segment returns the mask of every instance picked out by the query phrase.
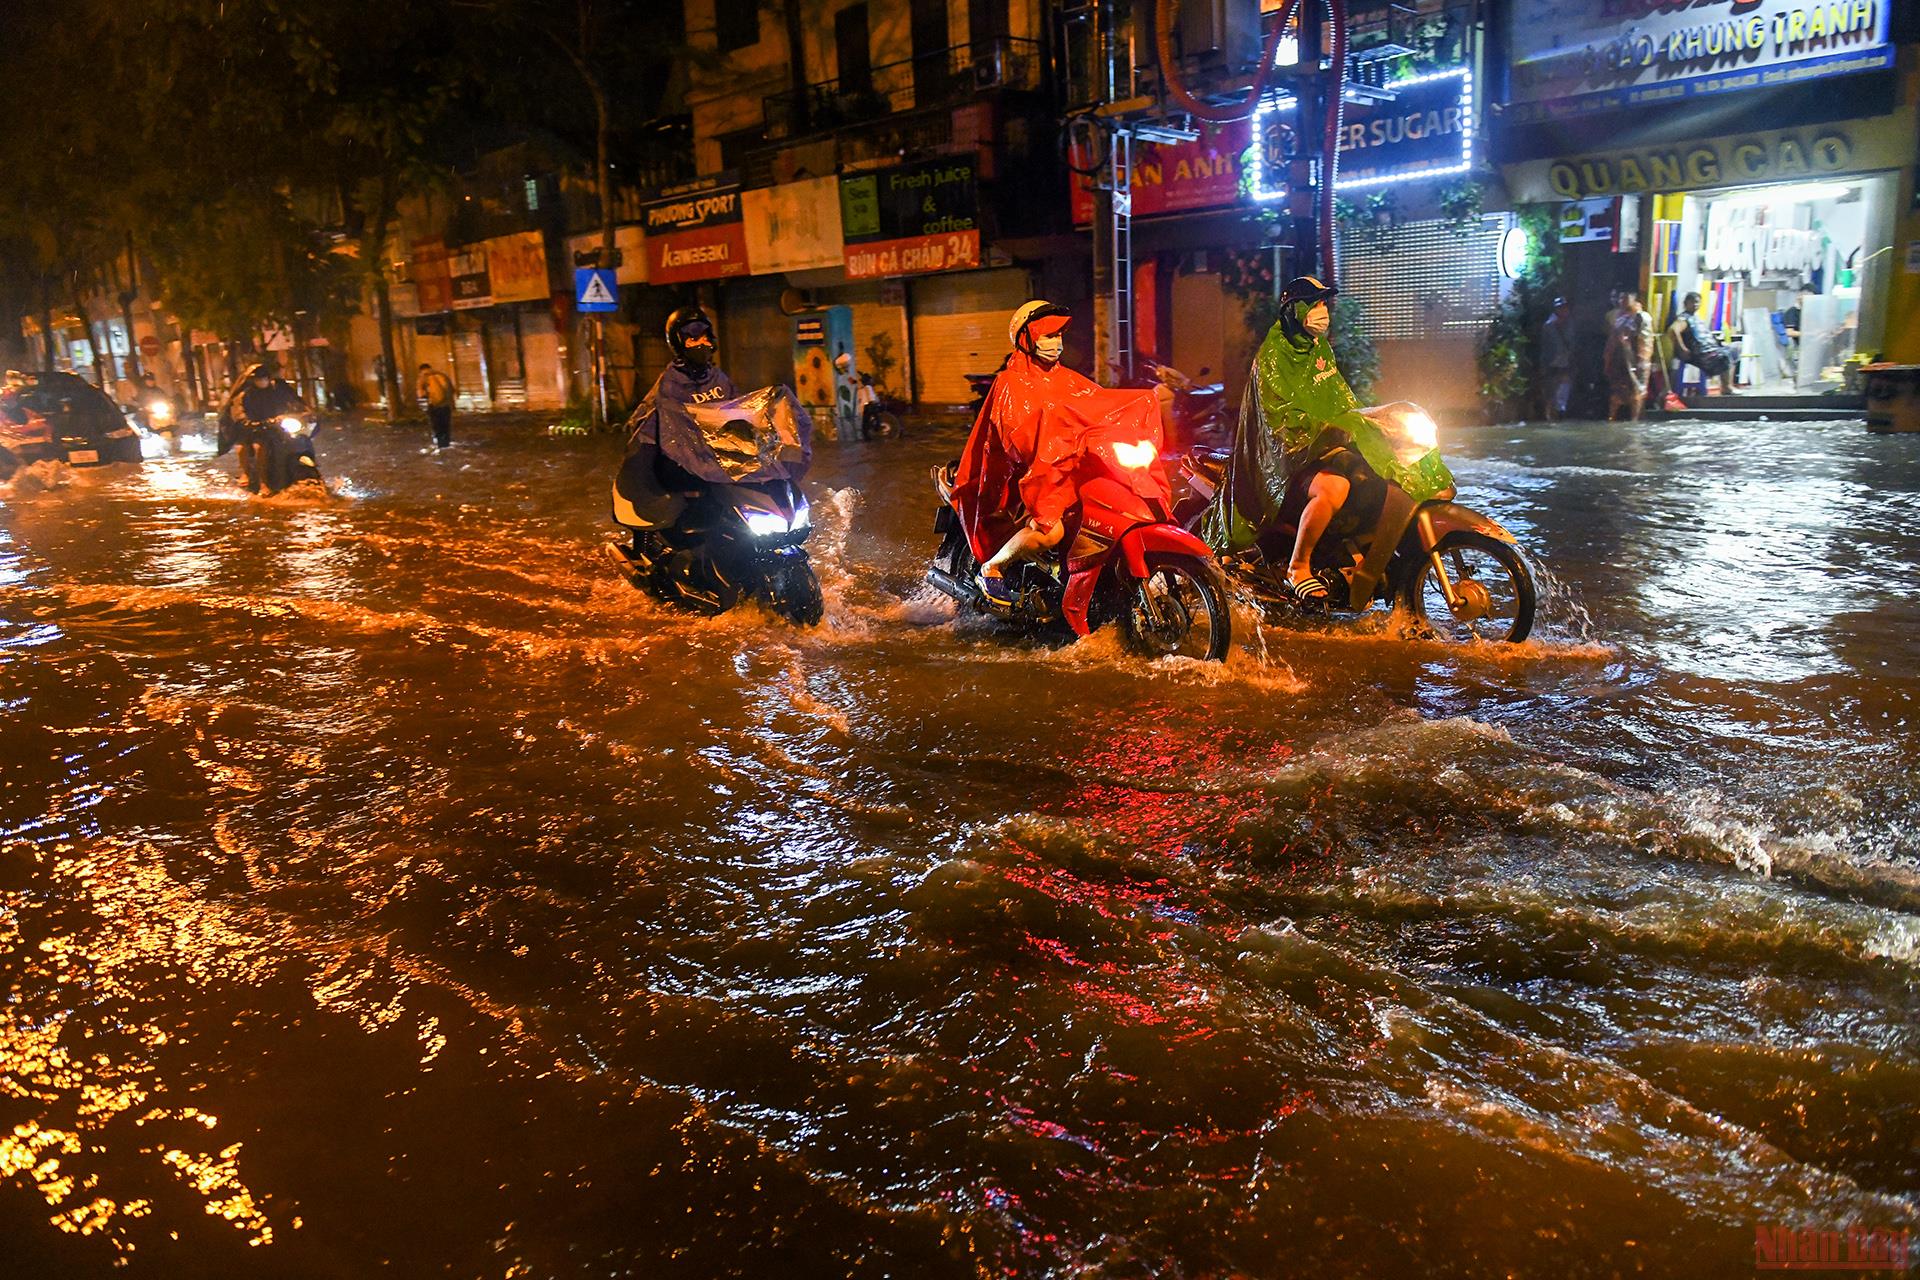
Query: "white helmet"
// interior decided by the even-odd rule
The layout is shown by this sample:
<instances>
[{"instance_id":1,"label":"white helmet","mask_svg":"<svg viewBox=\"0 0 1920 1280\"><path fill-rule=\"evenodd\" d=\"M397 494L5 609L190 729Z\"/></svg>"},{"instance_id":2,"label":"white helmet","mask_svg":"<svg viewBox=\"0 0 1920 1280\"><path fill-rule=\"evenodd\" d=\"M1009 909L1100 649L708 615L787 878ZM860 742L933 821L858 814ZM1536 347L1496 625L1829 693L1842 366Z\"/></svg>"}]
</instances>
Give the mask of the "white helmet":
<instances>
[{"instance_id":1,"label":"white helmet","mask_svg":"<svg viewBox=\"0 0 1920 1280\"><path fill-rule=\"evenodd\" d=\"M1035 299L1024 304L1013 314L1009 329L1010 344L1019 350L1031 353L1031 342L1022 340L1035 336L1046 336L1064 329L1071 318L1071 311L1066 307L1043 300ZM1030 328L1035 322L1055 319L1057 323L1041 326L1044 332L1036 335L1030 333Z\"/></svg>"}]
</instances>

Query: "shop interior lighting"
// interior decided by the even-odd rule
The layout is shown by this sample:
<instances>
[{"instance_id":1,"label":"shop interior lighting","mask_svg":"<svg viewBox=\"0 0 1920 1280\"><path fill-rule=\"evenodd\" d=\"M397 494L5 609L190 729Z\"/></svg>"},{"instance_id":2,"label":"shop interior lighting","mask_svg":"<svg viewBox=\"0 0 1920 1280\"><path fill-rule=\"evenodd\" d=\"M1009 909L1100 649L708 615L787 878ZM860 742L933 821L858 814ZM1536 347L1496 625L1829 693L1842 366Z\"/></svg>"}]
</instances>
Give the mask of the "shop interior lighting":
<instances>
[{"instance_id":1,"label":"shop interior lighting","mask_svg":"<svg viewBox=\"0 0 1920 1280\"><path fill-rule=\"evenodd\" d=\"M1741 191L1715 198L1715 202L1730 205L1775 205L1835 199L1856 189L1857 184L1845 183L1808 183Z\"/></svg>"},{"instance_id":2,"label":"shop interior lighting","mask_svg":"<svg viewBox=\"0 0 1920 1280\"><path fill-rule=\"evenodd\" d=\"M1460 67L1395 81L1386 87L1396 89L1456 78L1460 79L1461 150L1459 163L1420 171L1349 179L1340 177L1334 184L1336 191L1378 187L1409 181L1423 180L1469 172L1473 166L1472 142L1474 125L1472 69ZM1268 116L1292 111L1297 103L1292 96L1285 96L1270 104L1263 104L1255 111L1252 122L1253 158L1250 193L1256 201L1273 201L1289 194L1284 173L1268 173L1263 145L1264 123Z\"/></svg>"}]
</instances>

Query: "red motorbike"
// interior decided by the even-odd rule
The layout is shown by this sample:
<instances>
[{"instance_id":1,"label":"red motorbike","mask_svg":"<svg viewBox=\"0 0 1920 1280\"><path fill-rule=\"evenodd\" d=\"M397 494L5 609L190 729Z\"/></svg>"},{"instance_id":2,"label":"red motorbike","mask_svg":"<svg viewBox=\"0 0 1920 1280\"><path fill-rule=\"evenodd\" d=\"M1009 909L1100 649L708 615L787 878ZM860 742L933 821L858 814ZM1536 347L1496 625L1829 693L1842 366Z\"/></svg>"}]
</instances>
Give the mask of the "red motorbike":
<instances>
[{"instance_id":1,"label":"red motorbike","mask_svg":"<svg viewBox=\"0 0 1920 1280\"><path fill-rule=\"evenodd\" d=\"M997 548L974 545L968 531L977 523L954 503L958 461L932 470L940 502L933 531L942 539L927 576L930 583L962 604L1038 628L1064 627L1083 638L1096 626L1117 621L1128 648L1147 657L1181 656L1224 661L1231 643L1229 607L1223 578L1206 544L1173 520L1159 454L1160 440L1089 439L1080 458L1076 502L1066 515L1067 531L1058 548L1038 561L1014 563L1006 573L1014 598L1011 608L990 602L976 582L979 567Z\"/></svg>"}]
</instances>

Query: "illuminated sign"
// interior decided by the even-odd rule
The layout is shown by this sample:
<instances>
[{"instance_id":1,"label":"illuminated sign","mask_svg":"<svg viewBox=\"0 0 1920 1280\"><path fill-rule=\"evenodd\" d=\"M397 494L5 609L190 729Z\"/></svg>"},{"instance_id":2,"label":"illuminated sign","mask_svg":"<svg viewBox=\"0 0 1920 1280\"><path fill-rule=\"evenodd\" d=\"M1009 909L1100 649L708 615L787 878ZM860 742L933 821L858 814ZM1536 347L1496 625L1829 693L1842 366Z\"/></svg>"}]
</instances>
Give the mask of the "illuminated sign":
<instances>
[{"instance_id":1,"label":"illuminated sign","mask_svg":"<svg viewBox=\"0 0 1920 1280\"><path fill-rule=\"evenodd\" d=\"M1392 82L1388 87L1396 92L1392 100L1347 107L1338 141L1339 163L1335 190L1365 189L1393 183L1465 173L1472 168L1474 116L1473 77L1468 68L1455 68ZM1274 200L1287 194L1282 138L1289 130L1295 104L1289 97L1274 105L1263 105L1254 115L1254 132L1263 144L1255 150L1248 188L1256 200Z\"/></svg>"},{"instance_id":2,"label":"illuminated sign","mask_svg":"<svg viewBox=\"0 0 1920 1280\"><path fill-rule=\"evenodd\" d=\"M1894 52L1887 40L1887 0L1661 0L1514 0L1511 10L1510 116L1524 122L1752 88L1785 86L1815 78L1891 66Z\"/></svg>"}]
</instances>

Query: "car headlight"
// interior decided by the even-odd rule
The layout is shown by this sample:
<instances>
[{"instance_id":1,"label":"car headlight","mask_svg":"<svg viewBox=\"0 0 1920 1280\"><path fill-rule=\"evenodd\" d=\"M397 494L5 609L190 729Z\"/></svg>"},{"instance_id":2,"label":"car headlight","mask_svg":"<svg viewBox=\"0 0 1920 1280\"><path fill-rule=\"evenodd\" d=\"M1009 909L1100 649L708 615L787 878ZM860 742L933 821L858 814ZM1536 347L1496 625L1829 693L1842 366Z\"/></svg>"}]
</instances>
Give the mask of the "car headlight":
<instances>
[{"instance_id":1,"label":"car headlight","mask_svg":"<svg viewBox=\"0 0 1920 1280\"><path fill-rule=\"evenodd\" d=\"M745 514L745 520L749 532L756 537L767 537L785 534L790 531L789 523L785 517L776 512L766 512L756 511Z\"/></svg>"},{"instance_id":2,"label":"car headlight","mask_svg":"<svg viewBox=\"0 0 1920 1280\"><path fill-rule=\"evenodd\" d=\"M303 420L296 416L289 415L280 418L279 425L288 435L298 435L306 428Z\"/></svg>"}]
</instances>

